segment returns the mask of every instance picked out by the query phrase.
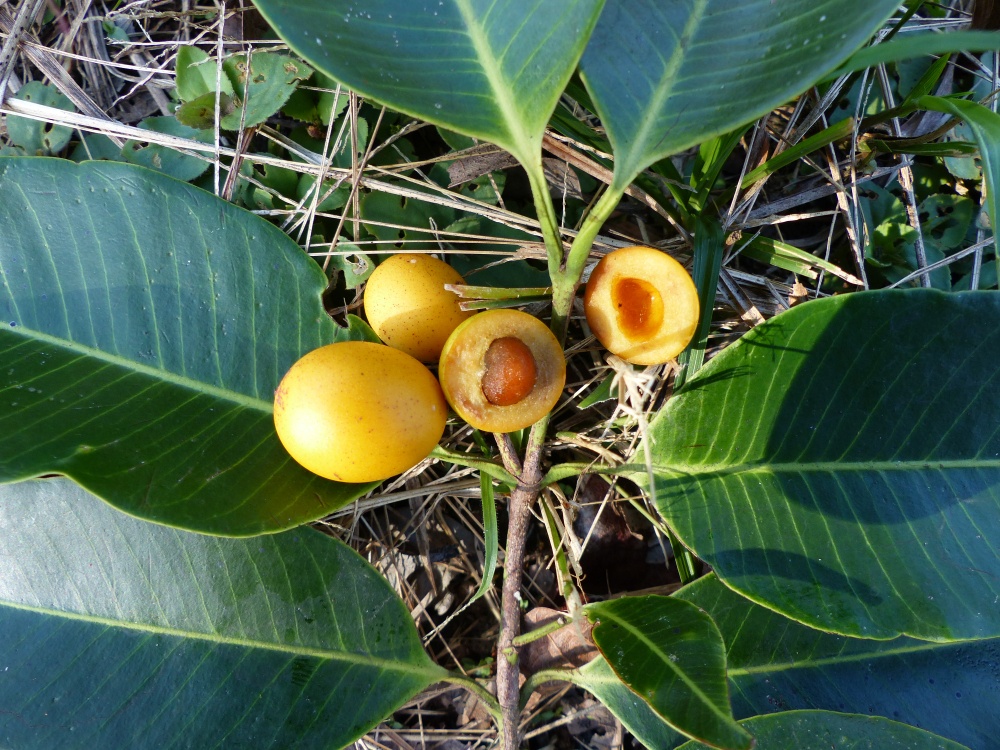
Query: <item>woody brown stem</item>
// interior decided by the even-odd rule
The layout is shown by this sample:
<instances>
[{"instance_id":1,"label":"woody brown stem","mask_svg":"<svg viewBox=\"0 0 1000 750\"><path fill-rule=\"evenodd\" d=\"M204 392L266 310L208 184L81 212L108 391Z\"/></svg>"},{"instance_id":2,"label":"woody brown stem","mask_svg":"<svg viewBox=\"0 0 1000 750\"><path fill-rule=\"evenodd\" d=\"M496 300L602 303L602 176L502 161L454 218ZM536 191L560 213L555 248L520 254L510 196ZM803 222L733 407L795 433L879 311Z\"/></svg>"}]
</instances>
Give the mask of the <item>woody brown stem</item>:
<instances>
[{"instance_id":1,"label":"woody brown stem","mask_svg":"<svg viewBox=\"0 0 1000 750\"><path fill-rule=\"evenodd\" d=\"M504 575L501 597L501 629L498 641L497 668L497 697L500 704L503 721L501 732L501 749L516 750L520 743L520 721L519 700L520 696L518 647L514 643L521 630L521 585L527 535L532 507L538 498L542 476L541 466L542 450L547 421L546 417L533 427L529 439L524 461L522 467L506 466L512 473L519 468L517 485L511 494L508 511L508 532L504 562ZM502 441L506 436L496 436Z\"/></svg>"}]
</instances>

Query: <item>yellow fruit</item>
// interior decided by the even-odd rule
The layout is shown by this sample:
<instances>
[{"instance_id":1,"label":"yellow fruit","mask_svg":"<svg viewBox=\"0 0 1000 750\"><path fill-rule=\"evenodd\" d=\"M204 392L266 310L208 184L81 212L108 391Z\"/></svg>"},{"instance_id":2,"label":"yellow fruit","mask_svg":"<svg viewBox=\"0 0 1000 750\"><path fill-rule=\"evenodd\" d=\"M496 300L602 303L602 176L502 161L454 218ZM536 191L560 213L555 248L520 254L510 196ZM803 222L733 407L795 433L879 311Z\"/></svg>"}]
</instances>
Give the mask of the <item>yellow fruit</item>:
<instances>
[{"instance_id":1,"label":"yellow fruit","mask_svg":"<svg viewBox=\"0 0 1000 750\"><path fill-rule=\"evenodd\" d=\"M614 354L631 363L643 365L665 363L683 351L695 334L699 317L699 298L694 282L683 266L667 254L653 248L637 246L616 250L606 255L596 266L587 284L584 300L586 317L591 330L603 346Z\"/></svg>"},{"instance_id":2,"label":"yellow fruit","mask_svg":"<svg viewBox=\"0 0 1000 750\"><path fill-rule=\"evenodd\" d=\"M443 433L447 416L447 406L438 382L427 368L412 357L396 349L370 342L341 342L322 347L307 354L295 363L284 377L275 393L274 422L280 440L291 456L304 467L321 476L343 482L379 481L403 472L422 461L438 443Z\"/></svg>"},{"instance_id":3,"label":"yellow fruit","mask_svg":"<svg viewBox=\"0 0 1000 750\"><path fill-rule=\"evenodd\" d=\"M369 324L386 344L399 349L424 362L438 361L444 343L455 328L474 313L460 310L460 297L444 288L444 284L464 284L463 278L451 266L428 255L396 254L382 262L367 281L364 296L364 307Z\"/></svg>"},{"instance_id":4,"label":"yellow fruit","mask_svg":"<svg viewBox=\"0 0 1000 750\"><path fill-rule=\"evenodd\" d=\"M439 363L439 379L448 402L460 417L477 429L493 432L510 432L528 427L548 413L556 405L565 383L565 358L559 342L546 325L532 315L515 310L499 309L480 313L461 324L446 341Z\"/></svg>"}]
</instances>

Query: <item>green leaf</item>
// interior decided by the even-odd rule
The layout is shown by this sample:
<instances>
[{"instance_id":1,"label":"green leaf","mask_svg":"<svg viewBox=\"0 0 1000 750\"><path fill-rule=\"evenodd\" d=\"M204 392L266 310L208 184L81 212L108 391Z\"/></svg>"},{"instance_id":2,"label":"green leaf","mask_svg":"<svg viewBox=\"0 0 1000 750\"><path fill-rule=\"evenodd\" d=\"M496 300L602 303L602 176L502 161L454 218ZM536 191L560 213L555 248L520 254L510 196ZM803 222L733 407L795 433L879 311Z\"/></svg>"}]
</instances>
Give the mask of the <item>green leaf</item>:
<instances>
[{"instance_id":1,"label":"green leaf","mask_svg":"<svg viewBox=\"0 0 1000 750\"><path fill-rule=\"evenodd\" d=\"M692 276L698 291L699 305L699 319L697 328L691 341L678 359L681 369L675 378L675 388L679 388L703 366L716 298L722 261L726 248L723 238L723 230L719 220L701 216L694 218L695 228L693 254Z\"/></svg>"},{"instance_id":2,"label":"green leaf","mask_svg":"<svg viewBox=\"0 0 1000 750\"><path fill-rule=\"evenodd\" d=\"M997 398L1000 297L991 293L944 294L929 289L848 294L801 304L758 327L709 363L650 423L656 508L685 544L709 564L729 586L760 603L810 625L842 634L886 639L902 634L938 640L1000 636L1000 560L994 546L1000 515L1000 402ZM644 483L645 471L638 465L630 476Z\"/></svg>"},{"instance_id":3,"label":"green leaf","mask_svg":"<svg viewBox=\"0 0 1000 750\"><path fill-rule=\"evenodd\" d=\"M45 155L58 153L66 147L72 135L72 129L67 127L16 115L6 115L7 135L11 143L23 149L27 155ZM73 103L57 88L37 81L31 81L20 88L13 98L22 101L27 101L68 111L74 111Z\"/></svg>"},{"instance_id":4,"label":"green leaf","mask_svg":"<svg viewBox=\"0 0 1000 750\"><path fill-rule=\"evenodd\" d=\"M0 485L0 627L5 635L0 641L0 732L4 746L25 750L154 747L332 748L348 744L446 672L427 658L407 609L381 575L344 544L310 528L250 540L222 539L149 524L116 512L66 479Z\"/></svg>"},{"instance_id":5,"label":"green leaf","mask_svg":"<svg viewBox=\"0 0 1000 750\"><path fill-rule=\"evenodd\" d=\"M1000 49L1000 32L990 31L953 31L945 33L900 34L888 41L858 50L840 66L823 77L828 80L855 71L890 62L931 55L946 55L950 53L964 51L986 51Z\"/></svg>"},{"instance_id":6,"label":"green leaf","mask_svg":"<svg viewBox=\"0 0 1000 750\"><path fill-rule=\"evenodd\" d=\"M361 217L365 230L381 241L379 249L411 252L419 250L440 250L440 237L438 233L455 220L455 209L432 203L382 192L370 192L361 199Z\"/></svg>"},{"instance_id":7,"label":"green leaf","mask_svg":"<svg viewBox=\"0 0 1000 750\"><path fill-rule=\"evenodd\" d=\"M742 188L748 188L757 181L776 172L783 167L794 163L806 156L823 147L851 136L854 130L855 122L853 118L847 118L787 148L780 153L746 174L740 183Z\"/></svg>"},{"instance_id":8,"label":"green leaf","mask_svg":"<svg viewBox=\"0 0 1000 750\"><path fill-rule=\"evenodd\" d=\"M883 0L851 5L848 13L841 0L687 0L665 3L654 0L609 0L580 63L581 74L615 151L614 189L623 190L647 165L755 119L802 92L859 46L883 23L899 4L891 0Z\"/></svg>"},{"instance_id":9,"label":"green leaf","mask_svg":"<svg viewBox=\"0 0 1000 750\"><path fill-rule=\"evenodd\" d=\"M337 245L336 254L328 256L330 261L329 266L343 274L346 289L356 289L372 274L375 268L375 263L369 256L361 252L357 246L350 242L340 241ZM381 342L376 335L375 342Z\"/></svg>"},{"instance_id":10,"label":"green leaf","mask_svg":"<svg viewBox=\"0 0 1000 750\"><path fill-rule=\"evenodd\" d=\"M819 711L796 711L752 718L740 723L757 738L756 750L870 750L874 748L881 750L963 750L963 746L919 729L884 718ZM681 746L681 750L702 750L710 747L699 742L688 742Z\"/></svg>"},{"instance_id":11,"label":"green leaf","mask_svg":"<svg viewBox=\"0 0 1000 750\"><path fill-rule=\"evenodd\" d=\"M627 687L615 673L603 657L598 657L566 677L575 684L591 693L622 722L626 729L630 732L646 747L656 750L674 747L685 738L677 733L654 712L648 703Z\"/></svg>"},{"instance_id":12,"label":"green leaf","mask_svg":"<svg viewBox=\"0 0 1000 750\"><path fill-rule=\"evenodd\" d=\"M886 716L930 731L972 747L988 747L1000 733L1000 714L994 709L998 687L997 668L1000 663L1000 639L939 643L901 637L890 641L849 638L811 629L739 596L721 583L714 575L707 576L674 594L704 609L717 624L726 643L728 670L734 715L741 717L797 709L819 709Z\"/></svg>"},{"instance_id":13,"label":"green leaf","mask_svg":"<svg viewBox=\"0 0 1000 750\"><path fill-rule=\"evenodd\" d=\"M986 190L986 202L991 224L994 228L1000 223L1000 157L1000 115L980 104L963 100L932 96L923 96L916 101L920 107L946 113L960 118L966 122L972 131L979 146ZM1000 270L1000 237L994 230L994 245L998 270Z\"/></svg>"},{"instance_id":14,"label":"green leaf","mask_svg":"<svg viewBox=\"0 0 1000 750\"><path fill-rule=\"evenodd\" d=\"M216 110L218 106L218 117L219 121L233 113L236 109L233 97L225 93L208 92L190 101L182 103L175 113L177 121L187 127L201 131L214 129L216 122Z\"/></svg>"},{"instance_id":15,"label":"green leaf","mask_svg":"<svg viewBox=\"0 0 1000 750\"><path fill-rule=\"evenodd\" d=\"M235 92L225 72L219 70L217 61L210 58L205 52L194 46L183 45L178 48L175 66L178 97L184 102L191 102L209 93L213 94L218 90L231 97Z\"/></svg>"},{"instance_id":16,"label":"green leaf","mask_svg":"<svg viewBox=\"0 0 1000 750\"><path fill-rule=\"evenodd\" d=\"M220 120L222 129L233 130L259 125L278 112L299 84L311 76L313 72L311 68L300 61L286 55L263 52L256 52L251 55L238 54L225 58L223 68L234 90L233 101L237 105L234 111Z\"/></svg>"},{"instance_id":17,"label":"green leaf","mask_svg":"<svg viewBox=\"0 0 1000 750\"><path fill-rule=\"evenodd\" d=\"M482 580L469 602L473 602L482 597L492 587L494 575L497 567L499 543L497 514L493 484L493 479L485 473L481 473L480 478L481 499L483 515L484 558Z\"/></svg>"},{"instance_id":18,"label":"green leaf","mask_svg":"<svg viewBox=\"0 0 1000 750\"><path fill-rule=\"evenodd\" d=\"M144 518L199 531L238 536L279 530L319 518L362 494L370 485L345 485L318 478L297 465L285 452L273 431L272 393L291 364L306 352L334 340L339 332L322 307L323 272L286 236L266 221L190 185L126 163L0 158L0 429L0 482L53 473L64 473L121 509Z\"/></svg>"},{"instance_id":19,"label":"green leaf","mask_svg":"<svg viewBox=\"0 0 1000 750\"><path fill-rule=\"evenodd\" d=\"M122 149L122 154L126 161L153 169L183 181L194 180L206 171L211 163L207 160L181 153L174 149L153 143L146 144L130 139ZM183 124L174 117L152 117L144 120L138 125L142 129L177 136L205 143L212 143L214 134L207 131L194 129Z\"/></svg>"},{"instance_id":20,"label":"green leaf","mask_svg":"<svg viewBox=\"0 0 1000 750\"><path fill-rule=\"evenodd\" d=\"M532 165L540 159L541 139L550 116L576 64L599 13L602 0L541 0L527 5L519 0L440 0L414 4L411 0L388 0L375 6L359 5L352 0L257 0L256 5L280 36L307 61L355 91L395 109L469 136L488 140L509 151L523 163Z\"/></svg>"},{"instance_id":21,"label":"green leaf","mask_svg":"<svg viewBox=\"0 0 1000 750\"><path fill-rule=\"evenodd\" d=\"M736 725L729 703L724 647L721 636L711 619L700 609L682 600L658 596L642 596L621 598L587 605L585 609L588 619L595 623L592 634L595 644L623 683L649 704L662 719L685 735L705 740L720 748L750 748L753 743L752 737Z\"/></svg>"},{"instance_id":22,"label":"green leaf","mask_svg":"<svg viewBox=\"0 0 1000 750\"><path fill-rule=\"evenodd\" d=\"M818 272L812 269L821 269L851 284L859 286L864 285L861 280L832 263L797 247L779 240L762 236L755 236L742 246L741 253L764 263L788 270L807 278L814 279L818 278Z\"/></svg>"}]
</instances>

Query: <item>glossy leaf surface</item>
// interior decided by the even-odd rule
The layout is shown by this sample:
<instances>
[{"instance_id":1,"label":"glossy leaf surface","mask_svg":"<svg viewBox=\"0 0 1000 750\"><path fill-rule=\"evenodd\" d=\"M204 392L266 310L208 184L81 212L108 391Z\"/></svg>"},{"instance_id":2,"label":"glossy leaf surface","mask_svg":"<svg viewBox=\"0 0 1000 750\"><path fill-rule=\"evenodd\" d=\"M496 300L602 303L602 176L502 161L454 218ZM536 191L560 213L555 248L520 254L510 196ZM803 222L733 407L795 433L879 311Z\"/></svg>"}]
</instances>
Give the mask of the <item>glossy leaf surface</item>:
<instances>
[{"instance_id":1,"label":"glossy leaf surface","mask_svg":"<svg viewBox=\"0 0 1000 750\"><path fill-rule=\"evenodd\" d=\"M115 511L64 478L0 486L0 622L5 637L0 640L0 737L4 746L26 750L157 747L332 748L349 743L445 672L426 657L407 609L379 574L347 546L311 528L246 540L209 537L142 522Z\"/></svg>"},{"instance_id":2,"label":"glossy leaf surface","mask_svg":"<svg viewBox=\"0 0 1000 750\"><path fill-rule=\"evenodd\" d=\"M888 639L900 634L939 640L1000 636L1000 562L995 543L1000 531L1000 376L996 353L1000 344L1000 297L991 293L944 294L930 289L851 294L802 304L754 329L703 368L650 424L658 509L686 545L707 561L728 585L752 599L802 622L843 634Z\"/></svg>"},{"instance_id":3,"label":"glossy leaf surface","mask_svg":"<svg viewBox=\"0 0 1000 750\"><path fill-rule=\"evenodd\" d=\"M290 365L304 353L344 335L324 313L320 298L326 280L317 266L285 235L265 221L192 186L130 164L0 158L0 448L0 481L12 481L50 473L66 474L121 509L138 516L189 529L236 536L273 531L316 519L360 495L369 485L344 485L320 479L298 466L285 452L273 431L272 392Z\"/></svg>"},{"instance_id":4,"label":"glossy leaf surface","mask_svg":"<svg viewBox=\"0 0 1000 750\"><path fill-rule=\"evenodd\" d=\"M939 643L903 637L888 641L848 638L808 628L739 596L710 575L674 594L704 609L717 624L725 641L734 715L743 718L776 711L815 709L883 716L933 732L973 748L989 747L1000 734L1000 714L995 710L1000 698L1000 639Z\"/></svg>"},{"instance_id":5,"label":"glossy leaf surface","mask_svg":"<svg viewBox=\"0 0 1000 750\"><path fill-rule=\"evenodd\" d=\"M450 129L500 145L526 164L540 159L541 138L552 111L581 54L602 5L602 0L541 0L528 4L515 0L390 0L368 5L351 0L256 0L256 5L282 37L307 60L348 87L387 106Z\"/></svg>"},{"instance_id":6,"label":"glossy leaf surface","mask_svg":"<svg viewBox=\"0 0 1000 750\"><path fill-rule=\"evenodd\" d=\"M582 76L615 151L615 185L624 189L642 169L656 161L755 119L803 91L864 43L899 5L891 0L879 0L861 4L830 0L684 0L664 3L657 0L608 0L580 64Z\"/></svg>"},{"instance_id":7,"label":"glossy leaf surface","mask_svg":"<svg viewBox=\"0 0 1000 750\"><path fill-rule=\"evenodd\" d=\"M652 750L661 750L674 747L686 739L669 726L651 707L648 703L625 685L603 657L599 656L572 674L569 678L575 684L585 689L597 697L608 710L622 722L623 726L646 747Z\"/></svg>"},{"instance_id":8,"label":"glossy leaf surface","mask_svg":"<svg viewBox=\"0 0 1000 750\"><path fill-rule=\"evenodd\" d=\"M588 605L586 611L588 619L595 623L592 633L593 640L607 662L625 685L650 705L658 716L687 736L699 738L721 748L750 748L753 739L735 723L730 706L727 683L724 644L716 626L703 611L685 601L659 596L641 596L620 598Z\"/></svg>"},{"instance_id":9,"label":"glossy leaf surface","mask_svg":"<svg viewBox=\"0 0 1000 750\"><path fill-rule=\"evenodd\" d=\"M963 746L918 729L883 718L818 711L797 711L753 718L740 723L753 734L757 741L757 750L862 750L963 750ZM697 742L689 742L681 746L682 750L704 750L710 746Z\"/></svg>"}]
</instances>

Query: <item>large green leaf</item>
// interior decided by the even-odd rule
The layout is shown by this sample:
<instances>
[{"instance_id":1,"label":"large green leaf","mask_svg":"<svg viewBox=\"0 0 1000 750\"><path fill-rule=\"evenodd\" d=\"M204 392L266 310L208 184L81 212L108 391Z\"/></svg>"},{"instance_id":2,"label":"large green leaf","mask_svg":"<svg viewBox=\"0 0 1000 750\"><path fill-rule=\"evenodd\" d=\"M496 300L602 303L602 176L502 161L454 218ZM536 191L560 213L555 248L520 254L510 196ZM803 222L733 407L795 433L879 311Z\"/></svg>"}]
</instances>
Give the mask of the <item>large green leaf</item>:
<instances>
[{"instance_id":1,"label":"large green leaf","mask_svg":"<svg viewBox=\"0 0 1000 750\"><path fill-rule=\"evenodd\" d=\"M76 164L52 159L0 158L0 482L62 472L130 514L189 529L239 536L288 528L320 517L360 495L369 485L344 485L318 478L297 465L279 444L272 422L273 391L288 367L304 353L343 335L326 315L319 299L326 282L322 272L291 240L267 222L190 185L133 165L103 162Z\"/></svg>"},{"instance_id":2,"label":"large green leaf","mask_svg":"<svg viewBox=\"0 0 1000 750\"><path fill-rule=\"evenodd\" d=\"M625 728L650 750L664 750L675 747L687 738L673 730L651 707L648 703L625 685L603 657L599 656L567 677L575 684L589 691L622 722Z\"/></svg>"},{"instance_id":3,"label":"large green leaf","mask_svg":"<svg viewBox=\"0 0 1000 750\"><path fill-rule=\"evenodd\" d=\"M508 150L525 165L540 160L541 140L546 124L580 56L598 16L603 0L537 0L529 4L518 0L388 0L368 5L350 0L255 0L255 4L293 49L324 72L358 92L396 109L464 134L488 140Z\"/></svg>"},{"instance_id":4,"label":"large green leaf","mask_svg":"<svg viewBox=\"0 0 1000 750\"><path fill-rule=\"evenodd\" d=\"M614 186L623 190L640 171L655 161L746 123L799 94L859 47L899 5L895 0L881 0L863 3L836 0L721 0L608 0L580 64L582 76L615 151Z\"/></svg>"},{"instance_id":5,"label":"large green leaf","mask_svg":"<svg viewBox=\"0 0 1000 750\"><path fill-rule=\"evenodd\" d=\"M796 711L752 718L740 723L757 738L756 750L873 750L963 750L963 746L921 730L883 718L821 711ZM709 746L693 741L680 746L684 750L706 750Z\"/></svg>"},{"instance_id":6,"label":"large green leaf","mask_svg":"<svg viewBox=\"0 0 1000 750\"><path fill-rule=\"evenodd\" d=\"M802 304L756 328L704 367L652 422L650 435L658 509L686 545L708 562L727 584L757 602L814 626L849 635L888 639L900 634L939 640L1000 636L1000 560L995 543L1000 533L1000 375L996 354L1000 341L1000 296L987 292L948 295L930 289L851 294ZM644 483L646 472L636 469L634 479Z\"/></svg>"},{"instance_id":7,"label":"large green leaf","mask_svg":"<svg viewBox=\"0 0 1000 750\"><path fill-rule=\"evenodd\" d=\"M658 596L622 597L586 606L587 617L595 624L591 635L604 658L625 685L650 705L659 717L686 735L704 740L719 748L751 748L754 739L736 724L730 707L726 673L724 644L716 626L704 611L684 600Z\"/></svg>"},{"instance_id":8,"label":"large green leaf","mask_svg":"<svg viewBox=\"0 0 1000 750\"><path fill-rule=\"evenodd\" d=\"M312 529L303 529L247 540L208 537L146 523L117 512L65 479L0 485L0 666L0 745L21 750L60 748L333 748L350 742L446 672L427 658L406 608L379 574L347 546Z\"/></svg>"},{"instance_id":9,"label":"large green leaf","mask_svg":"<svg viewBox=\"0 0 1000 750\"><path fill-rule=\"evenodd\" d=\"M1000 691L1000 639L939 643L903 637L888 641L847 638L806 627L737 595L710 575L682 589L676 595L704 609L716 623L726 643L728 668L734 715L744 718L770 712L803 709L819 709L884 716L928 730L974 748L990 747L1000 735L1000 713L995 709Z\"/></svg>"}]
</instances>

